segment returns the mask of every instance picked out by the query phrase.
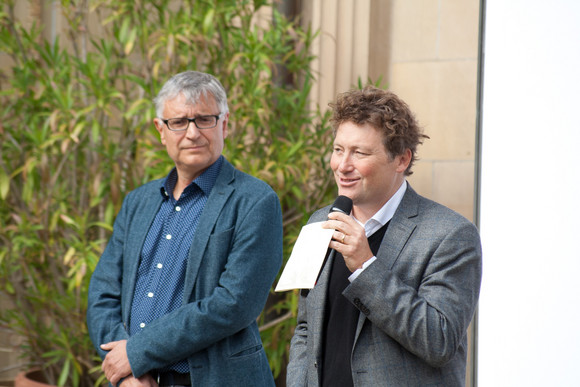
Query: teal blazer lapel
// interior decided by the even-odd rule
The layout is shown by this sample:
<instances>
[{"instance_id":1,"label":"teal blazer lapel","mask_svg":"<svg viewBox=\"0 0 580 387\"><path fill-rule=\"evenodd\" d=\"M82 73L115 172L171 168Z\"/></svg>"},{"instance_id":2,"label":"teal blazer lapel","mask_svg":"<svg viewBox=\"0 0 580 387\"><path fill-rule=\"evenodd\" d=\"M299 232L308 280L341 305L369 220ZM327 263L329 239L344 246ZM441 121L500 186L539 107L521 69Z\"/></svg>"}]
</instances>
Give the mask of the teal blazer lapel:
<instances>
[{"instance_id":1,"label":"teal blazer lapel","mask_svg":"<svg viewBox=\"0 0 580 387\"><path fill-rule=\"evenodd\" d=\"M234 167L228 161L224 159L223 165L201 215L190 249L185 278L183 304L188 303L203 259L204 251L209 257L213 253L206 250L209 239L215 227L216 223L222 219L222 212L225 205L235 189Z\"/></svg>"},{"instance_id":2,"label":"teal blazer lapel","mask_svg":"<svg viewBox=\"0 0 580 387\"><path fill-rule=\"evenodd\" d=\"M137 272L140 261L141 253L148 231L162 203L163 198L160 192L164 178L154 182L150 185L151 191L146 192L138 198L139 203L131 218L131 224L140 225L142 227L133 227L125 239L125 246L124 271L125 271L122 301L123 303L122 312L124 321L128 321L128 315L130 311L137 277Z\"/></svg>"}]
</instances>

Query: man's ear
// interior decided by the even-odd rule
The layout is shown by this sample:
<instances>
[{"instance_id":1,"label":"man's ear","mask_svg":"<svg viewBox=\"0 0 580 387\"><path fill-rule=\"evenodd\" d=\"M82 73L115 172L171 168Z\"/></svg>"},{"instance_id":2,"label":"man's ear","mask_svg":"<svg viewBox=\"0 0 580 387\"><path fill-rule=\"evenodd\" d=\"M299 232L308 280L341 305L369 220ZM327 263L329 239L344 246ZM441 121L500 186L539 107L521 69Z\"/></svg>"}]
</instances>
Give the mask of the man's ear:
<instances>
[{"instance_id":1,"label":"man's ear","mask_svg":"<svg viewBox=\"0 0 580 387\"><path fill-rule=\"evenodd\" d=\"M228 127L229 119L229 115L230 115L229 111L224 114L224 119L222 125L223 134L223 138L225 139L229 133L229 125Z\"/></svg>"},{"instance_id":2,"label":"man's ear","mask_svg":"<svg viewBox=\"0 0 580 387\"><path fill-rule=\"evenodd\" d=\"M154 123L156 128L160 135L160 139L162 144L165 145L165 136L164 125L165 125L162 120L158 118L154 118Z\"/></svg>"},{"instance_id":3,"label":"man's ear","mask_svg":"<svg viewBox=\"0 0 580 387\"><path fill-rule=\"evenodd\" d=\"M396 171L400 173L404 173L407 169L411 161L412 155L412 154L411 150L407 148L402 154L397 156L398 162L397 168Z\"/></svg>"}]
</instances>

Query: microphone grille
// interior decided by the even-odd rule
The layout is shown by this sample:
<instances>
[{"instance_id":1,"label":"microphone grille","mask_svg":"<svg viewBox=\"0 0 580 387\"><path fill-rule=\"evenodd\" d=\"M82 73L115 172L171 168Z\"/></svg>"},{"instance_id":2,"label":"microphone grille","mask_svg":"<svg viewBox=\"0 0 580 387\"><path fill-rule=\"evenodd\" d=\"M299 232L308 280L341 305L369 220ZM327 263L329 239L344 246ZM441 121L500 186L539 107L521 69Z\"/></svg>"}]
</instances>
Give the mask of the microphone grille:
<instances>
[{"instance_id":1,"label":"microphone grille","mask_svg":"<svg viewBox=\"0 0 580 387\"><path fill-rule=\"evenodd\" d=\"M330 211L328 212L341 212L350 215L352 208L353 204L352 200L348 197L341 195L337 197L337 198L331 207Z\"/></svg>"}]
</instances>

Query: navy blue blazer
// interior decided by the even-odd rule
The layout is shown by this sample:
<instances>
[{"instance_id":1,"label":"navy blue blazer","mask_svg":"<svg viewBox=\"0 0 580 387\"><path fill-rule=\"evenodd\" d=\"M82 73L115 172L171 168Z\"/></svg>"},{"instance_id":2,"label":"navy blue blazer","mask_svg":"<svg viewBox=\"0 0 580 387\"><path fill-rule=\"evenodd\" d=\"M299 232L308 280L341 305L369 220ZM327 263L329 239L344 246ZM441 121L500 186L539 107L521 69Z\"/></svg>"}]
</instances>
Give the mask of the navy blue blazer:
<instances>
[{"instance_id":1,"label":"navy blue blazer","mask_svg":"<svg viewBox=\"0 0 580 387\"><path fill-rule=\"evenodd\" d=\"M150 182L128 194L115 221L113 234L92 276L89 291L87 319L90 336L102 359L106 354L98 345L112 341L127 339L127 352L134 376L139 377L152 370L164 367L183 359L188 360L193 385L208 386L274 386L273 377L261 341L256 320L264 307L269 291L282 263L282 216L278 197L266 183L237 170L225 159L221 170L203 211L190 248L185 280L183 303L181 307L151 323L139 334L130 337L126 333L142 247L147 233L161 204L160 180Z\"/></svg>"}]
</instances>

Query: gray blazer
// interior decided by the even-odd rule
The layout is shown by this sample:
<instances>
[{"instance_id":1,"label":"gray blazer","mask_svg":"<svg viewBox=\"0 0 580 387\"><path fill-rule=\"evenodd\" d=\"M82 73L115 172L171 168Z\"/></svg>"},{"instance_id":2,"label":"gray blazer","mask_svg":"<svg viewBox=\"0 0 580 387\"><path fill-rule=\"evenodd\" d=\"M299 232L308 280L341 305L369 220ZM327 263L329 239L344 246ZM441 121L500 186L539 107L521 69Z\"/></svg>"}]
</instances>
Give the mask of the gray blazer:
<instances>
[{"instance_id":1,"label":"gray blazer","mask_svg":"<svg viewBox=\"0 0 580 387\"><path fill-rule=\"evenodd\" d=\"M274 380L261 341L256 321L263 308L273 282L282 262L282 219L279 199L268 185L235 169L230 163L224 160L220 173L207 201L191 244L186 273L183 302L181 307L151 323L142 332L129 338L126 332L142 247L147 233L161 204L160 181L150 182L127 195L115 222L113 234L95 270L90 283L87 319L90 336L102 359L106 354L97 346L110 341L128 339L127 351L134 376L139 377L151 370L161 368L183 359L188 359L193 386L274 386Z\"/></svg>"},{"instance_id":2,"label":"gray blazer","mask_svg":"<svg viewBox=\"0 0 580 387\"><path fill-rule=\"evenodd\" d=\"M443 206L420 196L409 186L387 229L375 261L346 288L343 294L360 312L351 359L352 374L355 386L395 386L431 386L452 387L465 385L467 340L466 331L474 313L478 299L481 279L481 263L482 255L479 235L475 226L460 215ZM287 373L287 385L291 387L320 385L322 332L329 272L335 256L331 253L314 289L301 291L295 333L291 341L290 358ZM314 213L309 222L327 220L327 207Z\"/></svg>"}]
</instances>

